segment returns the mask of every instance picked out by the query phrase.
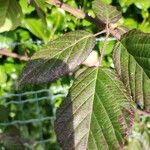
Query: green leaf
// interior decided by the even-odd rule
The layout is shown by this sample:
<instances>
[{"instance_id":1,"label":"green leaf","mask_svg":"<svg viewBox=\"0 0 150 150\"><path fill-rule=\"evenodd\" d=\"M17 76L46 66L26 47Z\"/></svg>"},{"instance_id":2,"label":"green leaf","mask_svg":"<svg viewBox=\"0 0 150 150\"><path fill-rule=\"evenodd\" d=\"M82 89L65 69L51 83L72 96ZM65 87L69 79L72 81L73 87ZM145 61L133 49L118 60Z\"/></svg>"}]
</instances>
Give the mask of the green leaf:
<instances>
[{"instance_id":1,"label":"green leaf","mask_svg":"<svg viewBox=\"0 0 150 150\"><path fill-rule=\"evenodd\" d=\"M10 32L5 32L0 34L0 49L5 48L11 48L9 47L14 48L14 44L15 46L14 42L18 39L17 38L16 34L12 31L8 31Z\"/></svg>"},{"instance_id":2,"label":"green leaf","mask_svg":"<svg viewBox=\"0 0 150 150\"><path fill-rule=\"evenodd\" d=\"M150 111L150 80L146 74L136 61L132 55L127 51L126 47L121 43L122 41L117 43L114 49L113 55L113 59L116 70L120 78L123 82L128 92L132 97L133 100L139 105L141 109L143 109L147 111ZM131 44L134 45L134 43ZM138 50L138 49L139 48L135 49Z\"/></svg>"},{"instance_id":3,"label":"green leaf","mask_svg":"<svg viewBox=\"0 0 150 150\"><path fill-rule=\"evenodd\" d=\"M4 107L6 106L0 105L0 123L3 122L4 122L8 120L9 112L8 108Z\"/></svg>"},{"instance_id":4,"label":"green leaf","mask_svg":"<svg viewBox=\"0 0 150 150\"><path fill-rule=\"evenodd\" d=\"M142 128L141 126L141 122L138 123L140 123L140 127L138 128L142 129L143 127L144 131L140 132L134 131L132 135L132 137L129 142L127 146L126 150L135 150L133 149L140 150L149 150L150 148L150 137L148 127L145 126L147 125L142 123Z\"/></svg>"},{"instance_id":5,"label":"green leaf","mask_svg":"<svg viewBox=\"0 0 150 150\"><path fill-rule=\"evenodd\" d=\"M7 75L5 69L1 64L0 67L0 84L4 84L7 80Z\"/></svg>"},{"instance_id":6,"label":"green leaf","mask_svg":"<svg viewBox=\"0 0 150 150\"><path fill-rule=\"evenodd\" d=\"M95 0L93 3L93 10L98 18L105 23L116 23L122 16L120 12L119 11L118 12L116 8L103 2L100 0Z\"/></svg>"},{"instance_id":7,"label":"green leaf","mask_svg":"<svg viewBox=\"0 0 150 150\"><path fill-rule=\"evenodd\" d=\"M45 0L32 0L34 1L30 1L30 2L36 9L38 15L41 19L43 24L45 24L45 26L47 26L46 17L46 8L47 10Z\"/></svg>"},{"instance_id":8,"label":"green leaf","mask_svg":"<svg viewBox=\"0 0 150 150\"><path fill-rule=\"evenodd\" d=\"M6 128L4 132L4 134L3 132L0 136L2 137L1 143L5 146L6 149L11 150L9 149L14 150L24 150L32 144L33 146L33 144L30 140L23 138L20 134L20 130L14 126L10 126Z\"/></svg>"},{"instance_id":9,"label":"green leaf","mask_svg":"<svg viewBox=\"0 0 150 150\"><path fill-rule=\"evenodd\" d=\"M34 54L30 61L27 64L25 68L21 77L20 84L25 83L36 83L34 84L49 82L53 81L64 75L70 73L68 72L72 71L85 60L92 50L95 44L95 37L91 34L85 31L76 31L74 32L70 32L55 40L51 41L44 47L41 50Z\"/></svg>"},{"instance_id":10,"label":"green leaf","mask_svg":"<svg viewBox=\"0 0 150 150\"><path fill-rule=\"evenodd\" d=\"M100 0L103 2L107 4L111 4L112 2L112 0Z\"/></svg>"},{"instance_id":11,"label":"green leaf","mask_svg":"<svg viewBox=\"0 0 150 150\"><path fill-rule=\"evenodd\" d=\"M19 4L16 0L0 0L0 32L9 31L9 30L13 30L21 24L21 20L23 15L22 14L21 8Z\"/></svg>"},{"instance_id":12,"label":"green leaf","mask_svg":"<svg viewBox=\"0 0 150 150\"><path fill-rule=\"evenodd\" d=\"M41 19L33 18L27 18L23 20L23 23L26 28L32 33L36 36L39 37L39 38L45 40L43 41L48 41L50 34L50 32L49 31L43 23Z\"/></svg>"},{"instance_id":13,"label":"green leaf","mask_svg":"<svg viewBox=\"0 0 150 150\"><path fill-rule=\"evenodd\" d=\"M43 12L47 11L46 10L46 5L45 0L34 0L34 1L38 8L39 8L44 11Z\"/></svg>"},{"instance_id":14,"label":"green leaf","mask_svg":"<svg viewBox=\"0 0 150 150\"><path fill-rule=\"evenodd\" d=\"M143 1L139 0L135 0L134 4L140 9L147 10L150 6L150 1L148 0L141 0Z\"/></svg>"},{"instance_id":15,"label":"green leaf","mask_svg":"<svg viewBox=\"0 0 150 150\"><path fill-rule=\"evenodd\" d=\"M133 111L132 106L130 103L130 96L127 95L123 85L112 70L104 68L88 68L79 75L71 88L67 98L58 110L55 124L55 128L58 140L63 149L86 150L114 150L118 149L122 147L124 143L124 137L130 132L129 130L132 123Z\"/></svg>"},{"instance_id":16,"label":"green leaf","mask_svg":"<svg viewBox=\"0 0 150 150\"><path fill-rule=\"evenodd\" d=\"M21 7L23 14L28 14L32 13L35 9L33 6L29 5L29 2L24 0L19 0L19 3Z\"/></svg>"},{"instance_id":17,"label":"green leaf","mask_svg":"<svg viewBox=\"0 0 150 150\"><path fill-rule=\"evenodd\" d=\"M143 149L142 145L138 139L133 139L130 143L129 141L128 148L127 146L126 150L135 150L133 149L139 150L143 150Z\"/></svg>"},{"instance_id":18,"label":"green leaf","mask_svg":"<svg viewBox=\"0 0 150 150\"><path fill-rule=\"evenodd\" d=\"M150 33L144 33L137 30L132 30L128 32L122 37L121 42L130 54L134 57L137 62L143 69L149 78L150 78Z\"/></svg>"}]
</instances>

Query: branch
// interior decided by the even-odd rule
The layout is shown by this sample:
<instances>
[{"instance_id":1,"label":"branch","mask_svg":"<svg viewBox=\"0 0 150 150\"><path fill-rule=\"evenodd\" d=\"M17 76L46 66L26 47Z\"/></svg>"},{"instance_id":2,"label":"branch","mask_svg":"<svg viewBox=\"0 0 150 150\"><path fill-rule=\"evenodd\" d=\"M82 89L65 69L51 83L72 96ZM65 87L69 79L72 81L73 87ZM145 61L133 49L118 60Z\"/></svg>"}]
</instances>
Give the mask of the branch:
<instances>
[{"instance_id":1,"label":"branch","mask_svg":"<svg viewBox=\"0 0 150 150\"><path fill-rule=\"evenodd\" d=\"M112 29L114 30L110 30L110 32L114 38L115 37L118 41L119 39L120 41L121 35L118 31L118 29Z\"/></svg>"},{"instance_id":2,"label":"branch","mask_svg":"<svg viewBox=\"0 0 150 150\"><path fill-rule=\"evenodd\" d=\"M120 40L121 36L130 30L123 26L118 26L116 27L118 28L114 29L110 27L110 33L115 37L116 37L117 40Z\"/></svg>"},{"instance_id":3,"label":"branch","mask_svg":"<svg viewBox=\"0 0 150 150\"><path fill-rule=\"evenodd\" d=\"M79 19L85 19L93 23L98 27L100 28L104 28L105 27L105 23L102 21L96 18L94 18L85 13L81 10L76 8L71 7L71 6L61 2L60 0L47 0L46 2L49 4L53 5L64 10L64 11L68 12Z\"/></svg>"},{"instance_id":4,"label":"branch","mask_svg":"<svg viewBox=\"0 0 150 150\"><path fill-rule=\"evenodd\" d=\"M47 0L46 2L51 4L57 7L61 8L66 11L78 18L81 19L85 18L86 15L85 14L82 10L74 8L68 5L63 3L59 0Z\"/></svg>"},{"instance_id":5,"label":"branch","mask_svg":"<svg viewBox=\"0 0 150 150\"><path fill-rule=\"evenodd\" d=\"M145 116L150 117L150 112L148 112L141 110L137 109L136 111L138 115L143 116Z\"/></svg>"},{"instance_id":6,"label":"branch","mask_svg":"<svg viewBox=\"0 0 150 150\"><path fill-rule=\"evenodd\" d=\"M21 60L28 61L29 59L30 58L26 56L22 56L15 53L9 51L5 49L0 49L0 55L8 56L9 57L16 58Z\"/></svg>"}]
</instances>

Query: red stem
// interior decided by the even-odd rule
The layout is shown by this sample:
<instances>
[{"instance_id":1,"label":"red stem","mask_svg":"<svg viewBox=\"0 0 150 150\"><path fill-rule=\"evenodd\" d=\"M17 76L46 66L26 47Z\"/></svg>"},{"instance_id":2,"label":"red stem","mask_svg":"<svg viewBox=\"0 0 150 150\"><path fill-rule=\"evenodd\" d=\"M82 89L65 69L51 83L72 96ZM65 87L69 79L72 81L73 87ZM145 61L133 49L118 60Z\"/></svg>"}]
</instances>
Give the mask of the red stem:
<instances>
[{"instance_id":1,"label":"red stem","mask_svg":"<svg viewBox=\"0 0 150 150\"><path fill-rule=\"evenodd\" d=\"M16 58L21 60L28 61L29 59L29 57L25 56L17 55L19 54L15 53L9 51L5 49L0 49L0 55L8 56L9 57Z\"/></svg>"}]
</instances>

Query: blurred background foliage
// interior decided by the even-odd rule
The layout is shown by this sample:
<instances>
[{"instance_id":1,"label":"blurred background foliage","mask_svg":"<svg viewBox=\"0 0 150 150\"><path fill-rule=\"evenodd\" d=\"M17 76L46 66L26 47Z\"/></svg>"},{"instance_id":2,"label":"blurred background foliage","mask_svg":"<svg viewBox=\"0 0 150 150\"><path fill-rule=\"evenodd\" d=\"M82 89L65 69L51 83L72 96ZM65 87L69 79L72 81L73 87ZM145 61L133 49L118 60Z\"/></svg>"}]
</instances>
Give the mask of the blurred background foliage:
<instances>
[{"instance_id":1,"label":"blurred background foliage","mask_svg":"<svg viewBox=\"0 0 150 150\"><path fill-rule=\"evenodd\" d=\"M95 33L97 30L95 26L86 20L82 19L80 20L60 9L45 3L45 0L17 0L21 8L22 12L23 19L21 21L21 25L15 29L11 28L7 23L0 31L0 49L7 49L8 51L16 53L20 55L26 55L30 56L39 49L50 40L54 39L63 34L67 32L82 29ZM145 32L150 32L150 0L102 0L108 4L111 4L117 7L123 14L123 18L119 22L119 24L123 25L130 29L137 28ZM16 86L18 77L22 69L26 62L18 59L13 58L0 55L0 96L6 95L8 93L16 93ZM134 127L133 135L128 139L129 143L126 149L143 149L141 150L148 148L150 145L150 118L145 116L139 118L137 115L136 120ZM23 91L36 90L47 88L51 89L53 96L62 93L67 93L67 90L70 84L71 79L68 77L64 77L54 83L41 85L34 87L28 87ZM92 0L61 0L64 2L76 8L80 8L91 16L95 16L92 10ZM112 58L112 51L115 41L110 39L110 41L105 52L105 57L104 65L113 67ZM57 97L57 98L49 109L52 110L59 106L63 96ZM52 150L59 149L56 142L54 140L45 150ZM26 107L26 111L28 116L34 111L34 106ZM43 130L53 133L52 137L55 135L53 129L52 125L47 129L45 125ZM96 51L100 48L103 42L101 38L97 40ZM4 115L6 109L0 107L0 115ZM42 111L44 111L46 105L40 105ZM33 134L35 134L40 131L40 128L36 129ZM19 114L15 113L15 119L19 118ZM46 114L51 116L50 110ZM11 114L10 109L8 113L8 117ZM41 147L36 149L42 150L44 148ZM12 10L16 7L12 5ZM3 130L1 128L0 132L3 132ZM10 32L6 30L11 29ZM4 105L1 103L1 107ZM23 148L19 148L20 150Z\"/></svg>"}]
</instances>

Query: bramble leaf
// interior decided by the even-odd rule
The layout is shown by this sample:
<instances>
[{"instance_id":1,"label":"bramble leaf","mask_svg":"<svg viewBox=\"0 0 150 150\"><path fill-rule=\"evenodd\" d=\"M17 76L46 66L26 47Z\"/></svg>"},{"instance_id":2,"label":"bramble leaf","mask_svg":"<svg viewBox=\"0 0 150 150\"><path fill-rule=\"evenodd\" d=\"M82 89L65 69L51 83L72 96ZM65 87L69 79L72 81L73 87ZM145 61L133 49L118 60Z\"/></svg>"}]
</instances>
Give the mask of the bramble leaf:
<instances>
[{"instance_id":1,"label":"bramble leaf","mask_svg":"<svg viewBox=\"0 0 150 150\"><path fill-rule=\"evenodd\" d=\"M109 5L105 3L100 0L95 0L93 3L93 10L98 18L105 23L115 23L122 17L121 12L120 12L113 6Z\"/></svg>"},{"instance_id":2,"label":"bramble leaf","mask_svg":"<svg viewBox=\"0 0 150 150\"><path fill-rule=\"evenodd\" d=\"M44 47L39 51L34 54L31 59L27 64L21 76L21 80L19 82L20 86L23 83L31 83L35 84L49 82L53 81L64 75L70 73L68 72L72 71L86 59L91 52L95 44L95 37L91 34L85 31L77 31L73 32L70 32L55 40L51 41Z\"/></svg>"},{"instance_id":3,"label":"bramble leaf","mask_svg":"<svg viewBox=\"0 0 150 150\"><path fill-rule=\"evenodd\" d=\"M124 138L129 132L133 117L133 111L130 98L127 94L122 82L120 81L112 70L104 68L100 68L89 68L85 70L78 76L70 90L67 99L63 102L61 106L58 110L55 124L55 128L58 140L62 148L68 150L68 149L79 150L114 150L118 149L122 147L124 143Z\"/></svg>"},{"instance_id":4,"label":"bramble leaf","mask_svg":"<svg viewBox=\"0 0 150 150\"><path fill-rule=\"evenodd\" d=\"M121 42L130 54L134 57L137 62L143 69L149 78L150 78L150 33L144 33L137 30L132 30L130 31L125 34L124 35L121 40Z\"/></svg>"},{"instance_id":5,"label":"bramble leaf","mask_svg":"<svg viewBox=\"0 0 150 150\"><path fill-rule=\"evenodd\" d=\"M19 4L16 0L0 0L0 32L4 32L6 31L13 30L18 26L21 24L21 20L23 16L21 8Z\"/></svg>"},{"instance_id":6,"label":"bramble leaf","mask_svg":"<svg viewBox=\"0 0 150 150\"><path fill-rule=\"evenodd\" d=\"M115 67L115 68L120 78L123 82L128 92L132 97L133 100L137 103L140 108L146 110L146 111L150 111L150 80L146 74L140 66L136 61L132 55L128 52L125 46L121 43L123 41L119 42L118 42L115 47L113 53L113 59ZM134 43L131 44L134 45ZM138 50L138 48L135 49Z\"/></svg>"}]
</instances>

